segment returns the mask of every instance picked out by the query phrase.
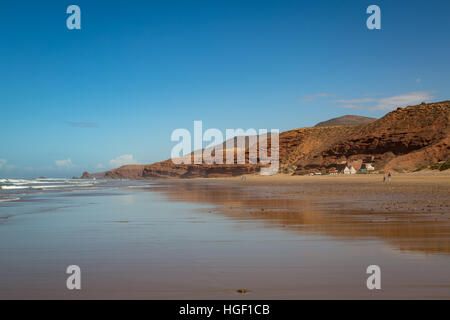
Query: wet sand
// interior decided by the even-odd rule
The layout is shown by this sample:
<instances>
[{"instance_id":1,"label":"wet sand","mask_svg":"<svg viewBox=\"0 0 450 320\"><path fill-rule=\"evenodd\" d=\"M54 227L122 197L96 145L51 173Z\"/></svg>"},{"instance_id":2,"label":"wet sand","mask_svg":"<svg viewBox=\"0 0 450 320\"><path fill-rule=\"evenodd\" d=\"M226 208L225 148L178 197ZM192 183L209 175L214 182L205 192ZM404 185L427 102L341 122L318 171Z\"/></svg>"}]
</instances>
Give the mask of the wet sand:
<instances>
[{"instance_id":1,"label":"wet sand","mask_svg":"<svg viewBox=\"0 0 450 320\"><path fill-rule=\"evenodd\" d=\"M272 198L289 198L313 200L317 203L333 202L340 203L349 208L366 209L379 212L411 212L450 213L450 172L439 173L434 171L428 173L404 174L394 175L390 182L383 183L383 175L376 174L370 175L309 176L298 176L280 175L268 177L256 175L246 176L246 180L242 182L248 187L271 187ZM226 182L240 180L240 177L230 179L196 179L200 181L214 180Z\"/></svg>"},{"instance_id":2,"label":"wet sand","mask_svg":"<svg viewBox=\"0 0 450 320\"><path fill-rule=\"evenodd\" d=\"M122 184L115 189L32 195L22 200L0 204L0 259L0 298L81 299L403 299L450 299L450 214L448 209L449 175L395 176L389 185L383 184L380 176L323 177L249 176L245 182L237 178L223 179L159 180L128 187ZM72 264L79 265L82 271L82 291L70 291L65 288L66 267ZM369 291L366 286L366 267L373 264L380 265L382 273L382 291Z\"/></svg>"},{"instance_id":3,"label":"wet sand","mask_svg":"<svg viewBox=\"0 0 450 320\"><path fill-rule=\"evenodd\" d=\"M394 176L390 182L383 182L383 175L296 176L280 175L269 177L256 175L246 176L245 181L240 178L214 179L200 179L172 182L165 192L171 200L211 203L220 205L221 211L228 216L240 219L243 215L252 218L263 220L280 227L301 231L322 232L329 235L347 238L376 237L396 245L399 249L425 252L450 253L450 173L424 173L422 174L404 174ZM167 186L163 181L161 187Z\"/></svg>"}]
</instances>

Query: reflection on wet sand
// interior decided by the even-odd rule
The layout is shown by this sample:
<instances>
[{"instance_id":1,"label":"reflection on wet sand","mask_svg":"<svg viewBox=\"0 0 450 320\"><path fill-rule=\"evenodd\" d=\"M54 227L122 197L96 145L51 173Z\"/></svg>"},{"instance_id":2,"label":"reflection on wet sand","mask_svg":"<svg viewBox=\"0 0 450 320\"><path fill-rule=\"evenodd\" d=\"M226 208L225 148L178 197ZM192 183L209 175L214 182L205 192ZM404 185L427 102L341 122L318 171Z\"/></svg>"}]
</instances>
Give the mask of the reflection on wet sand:
<instances>
[{"instance_id":1,"label":"reflection on wet sand","mask_svg":"<svg viewBox=\"0 0 450 320\"><path fill-rule=\"evenodd\" d=\"M349 208L342 199L322 200L304 194L300 186L270 185L236 180L224 181L171 181L133 182L129 185L109 183L111 188L76 195L72 193L46 193L24 197L27 201L3 203L0 208L0 247L0 298L131 299L289 299L338 298L342 299L439 298L448 299L450 295L447 214L374 213ZM75 293L66 289L66 267L72 264L79 265L85 274L83 291ZM378 264L383 272L382 291L374 292L366 288L367 265Z\"/></svg>"},{"instance_id":2,"label":"reflection on wet sand","mask_svg":"<svg viewBox=\"0 0 450 320\"><path fill-rule=\"evenodd\" d=\"M427 253L450 254L450 221L447 214L440 213L430 214L393 212L387 213L381 213L370 210L348 209L339 201L332 202L328 201L296 199L284 193L282 187L276 186L261 186L249 185L235 181L216 181L193 180L189 181L169 181L159 182L157 186L153 186L150 190L162 193L171 201L185 201L197 203L211 203L219 206L217 211L235 220L257 220L263 222L266 226L286 229L302 233L313 233L352 240L373 238L385 241L397 249Z\"/></svg>"}]
</instances>

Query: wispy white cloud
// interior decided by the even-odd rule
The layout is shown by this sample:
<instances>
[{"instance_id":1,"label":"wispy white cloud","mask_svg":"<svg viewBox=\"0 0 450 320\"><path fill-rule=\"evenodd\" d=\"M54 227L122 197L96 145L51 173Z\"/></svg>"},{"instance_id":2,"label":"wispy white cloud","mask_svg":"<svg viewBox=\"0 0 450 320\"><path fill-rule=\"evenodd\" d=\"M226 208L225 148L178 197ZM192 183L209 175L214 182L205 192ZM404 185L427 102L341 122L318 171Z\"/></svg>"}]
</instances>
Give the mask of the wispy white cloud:
<instances>
[{"instance_id":1,"label":"wispy white cloud","mask_svg":"<svg viewBox=\"0 0 450 320\"><path fill-rule=\"evenodd\" d=\"M68 126L82 128L98 128L98 124L93 122L76 122L66 121L66 123Z\"/></svg>"},{"instance_id":2,"label":"wispy white cloud","mask_svg":"<svg viewBox=\"0 0 450 320\"><path fill-rule=\"evenodd\" d=\"M8 164L8 160L3 158L0 158L0 170L4 170L8 171L14 169L15 167L14 165Z\"/></svg>"},{"instance_id":3,"label":"wispy white cloud","mask_svg":"<svg viewBox=\"0 0 450 320\"><path fill-rule=\"evenodd\" d=\"M415 91L408 93L381 98L371 98L349 99L345 99L335 100L334 102L338 103L340 107L344 108L355 109L360 108L358 109L379 110L390 111L395 109L399 107L404 107L412 105L416 105L424 102L428 102L433 99L433 92L429 91Z\"/></svg>"},{"instance_id":4,"label":"wispy white cloud","mask_svg":"<svg viewBox=\"0 0 450 320\"><path fill-rule=\"evenodd\" d=\"M345 104L340 106L341 108L352 109L360 109L364 108L364 106L359 104Z\"/></svg>"},{"instance_id":5,"label":"wispy white cloud","mask_svg":"<svg viewBox=\"0 0 450 320\"><path fill-rule=\"evenodd\" d=\"M319 94L307 95L306 95L299 99L300 102L309 102L317 99L320 98L335 97L335 95L327 93L317 93Z\"/></svg>"},{"instance_id":6,"label":"wispy white cloud","mask_svg":"<svg viewBox=\"0 0 450 320\"><path fill-rule=\"evenodd\" d=\"M138 162L134 157L132 154L126 154L118 157L109 161L109 163L110 167L115 168L120 167L124 165L137 164Z\"/></svg>"},{"instance_id":7,"label":"wispy white cloud","mask_svg":"<svg viewBox=\"0 0 450 320\"><path fill-rule=\"evenodd\" d=\"M393 96L385 98L379 99L376 105L371 108L373 110L391 110L395 109L399 107L405 107L411 105L415 105L432 100L433 99L432 92L428 91L415 91L417 92L412 92L400 95Z\"/></svg>"},{"instance_id":8,"label":"wispy white cloud","mask_svg":"<svg viewBox=\"0 0 450 320\"><path fill-rule=\"evenodd\" d=\"M57 167L63 169L67 169L75 167L75 166L70 158L63 160L56 160L55 163Z\"/></svg>"},{"instance_id":9,"label":"wispy white cloud","mask_svg":"<svg viewBox=\"0 0 450 320\"><path fill-rule=\"evenodd\" d=\"M360 99L342 99L336 100L334 101L338 103L353 104L360 104L362 103L373 102L377 100L374 98L362 98Z\"/></svg>"},{"instance_id":10,"label":"wispy white cloud","mask_svg":"<svg viewBox=\"0 0 450 320\"><path fill-rule=\"evenodd\" d=\"M96 166L96 169L106 169L106 166L104 164L100 163Z\"/></svg>"}]
</instances>

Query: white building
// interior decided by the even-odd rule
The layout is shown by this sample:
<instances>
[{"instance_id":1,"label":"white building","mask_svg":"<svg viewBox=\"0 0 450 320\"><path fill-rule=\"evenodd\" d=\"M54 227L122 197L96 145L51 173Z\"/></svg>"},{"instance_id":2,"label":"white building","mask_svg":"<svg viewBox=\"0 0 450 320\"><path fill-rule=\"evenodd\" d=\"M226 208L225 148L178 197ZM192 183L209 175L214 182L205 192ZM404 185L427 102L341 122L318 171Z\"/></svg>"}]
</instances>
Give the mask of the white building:
<instances>
[{"instance_id":1,"label":"white building","mask_svg":"<svg viewBox=\"0 0 450 320\"><path fill-rule=\"evenodd\" d=\"M351 167L346 166L344 170L344 174L356 174L357 171L356 170L353 166L349 166Z\"/></svg>"}]
</instances>

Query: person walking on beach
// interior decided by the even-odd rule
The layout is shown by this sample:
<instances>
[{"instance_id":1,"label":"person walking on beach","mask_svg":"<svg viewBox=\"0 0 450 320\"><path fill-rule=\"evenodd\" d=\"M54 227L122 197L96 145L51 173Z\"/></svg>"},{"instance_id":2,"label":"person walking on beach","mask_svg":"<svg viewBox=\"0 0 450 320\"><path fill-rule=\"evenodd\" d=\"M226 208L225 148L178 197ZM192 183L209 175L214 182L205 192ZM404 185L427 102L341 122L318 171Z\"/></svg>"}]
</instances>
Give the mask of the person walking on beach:
<instances>
[{"instance_id":1,"label":"person walking on beach","mask_svg":"<svg viewBox=\"0 0 450 320\"><path fill-rule=\"evenodd\" d=\"M390 182L391 178L391 174L389 171L388 176L388 182Z\"/></svg>"},{"instance_id":2,"label":"person walking on beach","mask_svg":"<svg viewBox=\"0 0 450 320\"><path fill-rule=\"evenodd\" d=\"M386 179L386 175L383 175L383 183L385 183Z\"/></svg>"}]
</instances>

